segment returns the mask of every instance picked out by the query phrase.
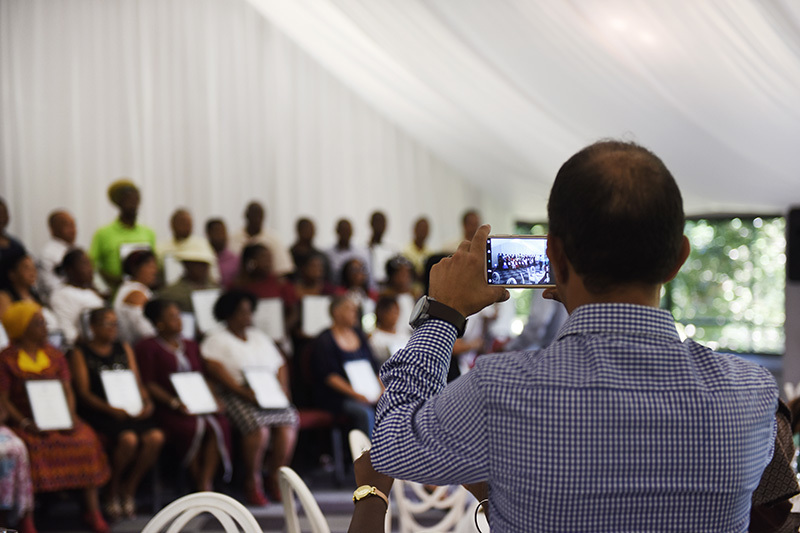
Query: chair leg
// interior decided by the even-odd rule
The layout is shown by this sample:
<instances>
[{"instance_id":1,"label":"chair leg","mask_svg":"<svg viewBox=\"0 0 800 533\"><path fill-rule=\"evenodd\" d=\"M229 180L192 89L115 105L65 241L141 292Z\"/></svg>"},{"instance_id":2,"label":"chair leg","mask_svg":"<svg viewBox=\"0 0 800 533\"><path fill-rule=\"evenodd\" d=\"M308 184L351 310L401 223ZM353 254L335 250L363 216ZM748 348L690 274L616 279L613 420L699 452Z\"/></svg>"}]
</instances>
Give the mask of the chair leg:
<instances>
[{"instance_id":1,"label":"chair leg","mask_svg":"<svg viewBox=\"0 0 800 533\"><path fill-rule=\"evenodd\" d=\"M345 482L345 461L341 429L335 427L331 429L332 448L334 463L334 480L337 487L343 486Z\"/></svg>"}]
</instances>

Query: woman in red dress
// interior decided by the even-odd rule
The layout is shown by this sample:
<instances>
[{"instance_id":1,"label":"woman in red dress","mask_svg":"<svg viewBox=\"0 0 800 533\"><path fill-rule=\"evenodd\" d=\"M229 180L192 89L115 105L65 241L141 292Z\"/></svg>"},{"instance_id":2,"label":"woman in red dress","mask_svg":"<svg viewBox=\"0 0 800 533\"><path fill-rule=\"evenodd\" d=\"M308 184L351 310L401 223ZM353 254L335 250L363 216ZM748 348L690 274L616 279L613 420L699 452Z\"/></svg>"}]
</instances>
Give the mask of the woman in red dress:
<instances>
[{"instance_id":1,"label":"woman in red dress","mask_svg":"<svg viewBox=\"0 0 800 533\"><path fill-rule=\"evenodd\" d=\"M12 344L0 353L0 399L7 409L12 428L27 445L30 457L31 474L35 492L45 492L69 489L83 489L85 504L84 520L94 532L105 533L109 528L100 511L98 499L98 488L109 480L110 471L107 459L95 432L75 415L75 400L70 381L71 377L66 359L62 353L47 343L46 324L39 305L30 301L12 303L1 319ZM62 384L73 423L72 429L45 431L39 429L32 417L31 405L26 389L26 382L38 380L58 380Z\"/></svg>"}]
</instances>

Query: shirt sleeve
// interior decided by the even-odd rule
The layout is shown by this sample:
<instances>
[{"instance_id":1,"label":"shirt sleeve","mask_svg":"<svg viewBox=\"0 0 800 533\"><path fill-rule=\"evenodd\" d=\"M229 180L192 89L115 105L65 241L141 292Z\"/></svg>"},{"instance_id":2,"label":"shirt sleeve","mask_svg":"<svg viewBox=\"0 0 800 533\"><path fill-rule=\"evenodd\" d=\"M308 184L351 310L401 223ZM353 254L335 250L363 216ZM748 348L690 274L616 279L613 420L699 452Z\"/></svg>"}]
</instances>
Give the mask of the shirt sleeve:
<instances>
[{"instance_id":1,"label":"shirt sleeve","mask_svg":"<svg viewBox=\"0 0 800 533\"><path fill-rule=\"evenodd\" d=\"M406 347L390 358L381 369L381 378L387 389L377 404L376 420L371 459L376 470L397 478L438 485L470 483L484 481L488 479L488 433L486 421L486 403L480 387L480 373L475 369L446 387L446 379L453 345L456 338L456 328L440 320L429 320L415 331Z\"/></svg>"}]
</instances>

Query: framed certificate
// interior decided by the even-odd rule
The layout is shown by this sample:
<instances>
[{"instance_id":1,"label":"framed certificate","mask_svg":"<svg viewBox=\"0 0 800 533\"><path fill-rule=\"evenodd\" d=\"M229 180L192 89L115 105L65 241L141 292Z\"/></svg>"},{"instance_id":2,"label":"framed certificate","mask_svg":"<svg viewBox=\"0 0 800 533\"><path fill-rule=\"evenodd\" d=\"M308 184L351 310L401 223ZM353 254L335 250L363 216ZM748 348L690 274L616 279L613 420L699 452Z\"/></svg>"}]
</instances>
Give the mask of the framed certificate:
<instances>
[{"instance_id":1,"label":"framed certificate","mask_svg":"<svg viewBox=\"0 0 800 533\"><path fill-rule=\"evenodd\" d=\"M34 421L39 429L44 431L51 430L64 430L73 428L73 422L62 383L58 380L32 380L26 382L26 389L30 403Z\"/></svg>"},{"instance_id":2,"label":"framed certificate","mask_svg":"<svg viewBox=\"0 0 800 533\"><path fill-rule=\"evenodd\" d=\"M358 393L367 398L371 403L376 403L381 394L381 388L372 366L369 361L361 359L344 363L344 369L351 386Z\"/></svg>"},{"instance_id":3,"label":"framed certificate","mask_svg":"<svg viewBox=\"0 0 800 533\"><path fill-rule=\"evenodd\" d=\"M217 412L218 408L216 401L206 381L201 373L196 371L190 372L180 372L171 374L170 379L180 400L186 407L189 413L194 414L205 414Z\"/></svg>"},{"instance_id":4,"label":"framed certificate","mask_svg":"<svg viewBox=\"0 0 800 533\"><path fill-rule=\"evenodd\" d=\"M284 318L283 303L280 298L268 298L266 299L260 299L252 318L254 327L262 331L275 341L279 341L286 338Z\"/></svg>"},{"instance_id":5,"label":"framed certificate","mask_svg":"<svg viewBox=\"0 0 800 533\"><path fill-rule=\"evenodd\" d=\"M135 375L132 370L126 369L119 370L104 370L100 372L100 376L104 389L108 403L113 407L125 410L130 416L137 416L143 411L143 401Z\"/></svg>"},{"instance_id":6,"label":"framed certificate","mask_svg":"<svg viewBox=\"0 0 800 533\"><path fill-rule=\"evenodd\" d=\"M219 324L213 315L213 307L221 293L220 289L206 289L202 290L193 291L191 296L197 328L202 333L208 332Z\"/></svg>"},{"instance_id":7,"label":"framed certificate","mask_svg":"<svg viewBox=\"0 0 800 533\"><path fill-rule=\"evenodd\" d=\"M259 406L266 409L277 409L289 407L289 402L276 376L272 371L263 368L253 367L244 370L245 379L250 387L254 392Z\"/></svg>"},{"instance_id":8,"label":"framed certificate","mask_svg":"<svg viewBox=\"0 0 800 533\"><path fill-rule=\"evenodd\" d=\"M329 311L331 300L330 296L319 296L313 295L311 296L306 296L302 298L302 331L306 336L313 337L317 335L329 327L332 323Z\"/></svg>"},{"instance_id":9,"label":"framed certificate","mask_svg":"<svg viewBox=\"0 0 800 533\"><path fill-rule=\"evenodd\" d=\"M182 337L186 339L195 340L196 330L195 332L196 324L194 313L182 312L180 314L182 322Z\"/></svg>"}]
</instances>

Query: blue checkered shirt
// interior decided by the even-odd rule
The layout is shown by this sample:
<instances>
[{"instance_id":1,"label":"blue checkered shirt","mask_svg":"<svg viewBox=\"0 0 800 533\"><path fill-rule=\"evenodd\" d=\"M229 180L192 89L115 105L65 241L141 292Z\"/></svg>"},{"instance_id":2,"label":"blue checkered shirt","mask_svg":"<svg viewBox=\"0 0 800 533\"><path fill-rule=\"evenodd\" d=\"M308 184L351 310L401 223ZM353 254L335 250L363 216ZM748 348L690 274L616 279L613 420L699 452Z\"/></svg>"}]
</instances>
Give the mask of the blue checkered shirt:
<instances>
[{"instance_id":1,"label":"blue checkered shirt","mask_svg":"<svg viewBox=\"0 0 800 533\"><path fill-rule=\"evenodd\" d=\"M668 311L627 304L593 304L579 307L564 325L553 344L541 351L495 354L481 357L471 372L445 387L456 328L439 320L429 320L415 331L409 343L385 364L380 373L387 390L379 402L371 456L376 469L394 477L438 485L488 481L492 532L741 532L747 531L751 496L773 452L778 387L769 372L738 357L716 353L692 341L681 342Z\"/></svg>"}]
</instances>

